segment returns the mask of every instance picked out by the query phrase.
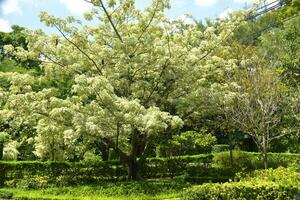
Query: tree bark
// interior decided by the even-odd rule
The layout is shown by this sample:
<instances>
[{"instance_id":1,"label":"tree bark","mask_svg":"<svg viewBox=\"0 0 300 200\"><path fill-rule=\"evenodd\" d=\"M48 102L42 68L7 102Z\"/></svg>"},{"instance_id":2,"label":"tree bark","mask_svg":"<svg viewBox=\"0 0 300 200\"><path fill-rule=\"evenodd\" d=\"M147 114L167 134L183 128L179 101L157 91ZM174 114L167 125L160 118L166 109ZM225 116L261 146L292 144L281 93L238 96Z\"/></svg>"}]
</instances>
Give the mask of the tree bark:
<instances>
[{"instance_id":1,"label":"tree bark","mask_svg":"<svg viewBox=\"0 0 300 200\"><path fill-rule=\"evenodd\" d=\"M107 161L109 157L109 147L106 143L102 143L102 145L100 147L101 157L103 161Z\"/></svg>"},{"instance_id":2,"label":"tree bark","mask_svg":"<svg viewBox=\"0 0 300 200\"><path fill-rule=\"evenodd\" d=\"M268 143L265 132L264 134L263 137L263 148L262 146L263 153L262 151L263 155L263 160L264 168L267 169L268 167Z\"/></svg>"},{"instance_id":3,"label":"tree bark","mask_svg":"<svg viewBox=\"0 0 300 200\"><path fill-rule=\"evenodd\" d=\"M233 165L233 149L232 138L232 134L229 130L228 134L229 138L229 146L230 158L230 162L232 168Z\"/></svg>"},{"instance_id":4,"label":"tree bark","mask_svg":"<svg viewBox=\"0 0 300 200\"><path fill-rule=\"evenodd\" d=\"M133 134L131 140L131 151L128 166L129 170L128 177L129 180L137 180L138 178L138 166L137 161L138 147L139 147L138 144L139 133L137 129L133 130Z\"/></svg>"},{"instance_id":5,"label":"tree bark","mask_svg":"<svg viewBox=\"0 0 300 200\"><path fill-rule=\"evenodd\" d=\"M3 160L3 155L4 145L1 141L0 143L0 160Z\"/></svg>"}]
</instances>

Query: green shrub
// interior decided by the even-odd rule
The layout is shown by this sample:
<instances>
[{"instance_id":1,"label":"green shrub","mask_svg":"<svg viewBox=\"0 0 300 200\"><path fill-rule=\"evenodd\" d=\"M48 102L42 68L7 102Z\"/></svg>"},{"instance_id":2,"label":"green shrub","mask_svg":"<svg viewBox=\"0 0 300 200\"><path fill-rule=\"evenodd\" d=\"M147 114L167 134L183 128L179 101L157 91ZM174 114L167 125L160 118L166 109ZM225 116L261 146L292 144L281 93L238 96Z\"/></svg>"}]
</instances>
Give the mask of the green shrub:
<instances>
[{"instance_id":1,"label":"green shrub","mask_svg":"<svg viewBox=\"0 0 300 200\"><path fill-rule=\"evenodd\" d=\"M214 145L212 148L212 153L215 153L227 151L229 150L229 145L227 144L216 144L218 145Z\"/></svg>"},{"instance_id":2,"label":"green shrub","mask_svg":"<svg viewBox=\"0 0 300 200\"><path fill-rule=\"evenodd\" d=\"M99 180L106 179L114 179L122 177L126 177L127 173L123 166L120 165L120 162L116 161L111 161L92 163L82 163L60 162L50 162L28 161L19 161L17 162L0 162L0 183L4 184L5 181L11 184L17 186L21 184L24 188L29 187L27 188L35 187L39 185L44 185L44 181L46 180L47 184L66 185L71 184L75 184L92 183ZM42 184L40 180L41 176L43 179ZM24 179L26 181L20 181Z\"/></svg>"},{"instance_id":3,"label":"green shrub","mask_svg":"<svg viewBox=\"0 0 300 200\"><path fill-rule=\"evenodd\" d=\"M258 182L262 180L267 181L277 182L283 185L290 186L294 186L299 188L300 190L300 173L295 170L296 169L290 168L278 167L280 168L275 169L257 170L249 174L240 177L238 178L243 180L241 181L251 181L255 180Z\"/></svg>"},{"instance_id":4,"label":"green shrub","mask_svg":"<svg viewBox=\"0 0 300 200\"><path fill-rule=\"evenodd\" d=\"M95 155L93 152L89 151L88 151L84 154L83 158L84 157L83 163L88 164L93 164L98 163L102 161L101 157L99 155Z\"/></svg>"},{"instance_id":5,"label":"green shrub","mask_svg":"<svg viewBox=\"0 0 300 200\"><path fill-rule=\"evenodd\" d=\"M0 199L12 199L13 195L13 193L3 190L0 190Z\"/></svg>"},{"instance_id":6,"label":"green shrub","mask_svg":"<svg viewBox=\"0 0 300 200\"><path fill-rule=\"evenodd\" d=\"M222 152L214 154L213 163L214 166L221 168L225 168L232 167L233 170L235 171L248 170L252 170L256 168L254 160L258 159L256 155L254 156L246 152L238 151L233 151L233 162L232 164L230 158L230 154L227 150L226 152Z\"/></svg>"},{"instance_id":7,"label":"green shrub","mask_svg":"<svg viewBox=\"0 0 300 200\"><path fill-rule=\"evenodd\" d=\"M202 200L206 199L208 200L213 199L228 200L235 199L239 200L250 199L258 199L265 200L263 199L282 200L295 199L296 196L300 187L300 174L291 168L285 168L281 167L276 169L257 170L249 174L243 175L238 175L239 182L229 182L221 184L204 184L193 188L184 193L183 197L187 200Z\"/></svg>"},{"instance_id":8,"label":"green shrub","mask_svg":"<svg viewBox=\"0 0 300 200\"><path fill-rule=\"evenodd\" d=\"M200 186L197 186L187 191L183 195L183 199L186 200L237 200L260 200L258 199L265 200L269 199L276 200L294 200L298 190L296 187L282 185L274 182L256 181L248 181L246 182L230 182L221 184L217 183L212 183L204 184Z\"/></svg>"},{"instance_id":9,"label":"green shrub","mask_svg":"<svg viewBox=\"0 0 300 200\"><path fill-rule=\"evenodd\" d=\"M189 165L187 168L187 178L196 182L205 182L205 180L209 181L218 182L222 182L230 180L228 179L233 179L235 175L235 172L229 167L221 167L223 168L215 167L205 168L201 166L197 165Z\"/></svg>"},{"instance_id":10,"label":"green shrub","mask_svg":"<svg viewBox=\"0 0 300 200\"><path fill-rule=\"evenodd\" d=\"M236 171L241 171L245 170L249 171L257 169L262 169L264 168L261 154L256 152L252 152L236 151L237 150L233 151L233 169ZM286 167L292 163L300 163L300 154L284 153L269 153L268 156L268 166L271 168L276 168L281 166ZM231 166L230 160L230 156L229 152L222 152L218 153L214 153L213 164L213 166L221 167L225 167Z\"/></svg>"},{"instance_id":11,"label":"green shrub","mask_svg":"<svg viewBox=\"0 0 300 200\"><path fill-rule=\"evenodd\" d=\"M217 141L216 137L204 130L203 130L199 132L194 131L190 131L184 132L179 135L174 135L169 144L167 145L160 146L158 150L156 151L160 154L157 156L162 156L166 157L171 156L190 155L194 155L207 153L211 153L211 152L213 145L215 145Z\"/></svg>"},{"instance_id":12,"label":"green shrub","mask_svg":"<svg viewBox=\"0 0 300 200\"><path fill-rule=\"evenodd\" d=\"M126 166L121 165L120 161L75 162L51 162L29 161L13 161L15 162L0 161L0 186L6 184L14 187L35 188L53 186L76 185L89 183L96 183L103 180L121 180L126 179L128 170ZM234 178L237 172L249 172L263 167L259 153L242 152L234 151L234 164L232 168L230 165L229 152L223 152L212 154L204 154L188 156L178 156L166 158L149 158L144 161L139 163L140 175L144 178L153 178L182 176L194 181L204 182L213 181L221 182ZM287 166L294 162L294 168L299 170L300 154L274 154L270 153L270 166L276 168L280 166Z\"/></svg>"},{"instance_id":13,"label":"green shrub","mask_svg":"<svg viewBox=\"0 0 300 200\"><path fill-rule=\"evenodd\" d=\"M208 169L211 165L213 156L210 154L199 154L201 155L185 156L179 156L167 158L151 158L146 160L146 164L143 169L142 172L143 176L148 178L153 177L172 177L182 175L186 173L187 171L188 166L192 164L196 164L206 169Z\"/></svg>"}]
</instances>

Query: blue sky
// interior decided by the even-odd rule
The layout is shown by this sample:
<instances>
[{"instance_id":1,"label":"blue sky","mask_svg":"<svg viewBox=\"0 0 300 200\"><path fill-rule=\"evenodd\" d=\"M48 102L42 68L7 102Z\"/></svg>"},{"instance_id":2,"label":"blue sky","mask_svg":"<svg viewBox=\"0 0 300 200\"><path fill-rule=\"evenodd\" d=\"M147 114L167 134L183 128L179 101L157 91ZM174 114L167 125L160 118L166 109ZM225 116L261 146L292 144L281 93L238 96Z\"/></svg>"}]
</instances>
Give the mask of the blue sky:
<instances>
[{"instance_id":1,"label":"blue sky","mask_svg":"<svg viewBox=\"0 0 300 200\"><path fill-rule=\"evenodd\" d=\"M45 28L42 23L40 23L38 16L39 12L46 11L54 15L62 17L64 16L73 15L80 17L82 14L90 9L90 5L82 0L0 0L0 31L9 32L10 30L10 26L15 24L34 29L37 28ZM252 5L255 0L171 0L172 8L166 12L167 16L175 19L184 18L184 14L191 14L197 19L213 18L226 16L227 13L244 7ZM152 1L148 0L137 0L137 6L142 8L148 5Z\"/></svg>"}]
</instances>

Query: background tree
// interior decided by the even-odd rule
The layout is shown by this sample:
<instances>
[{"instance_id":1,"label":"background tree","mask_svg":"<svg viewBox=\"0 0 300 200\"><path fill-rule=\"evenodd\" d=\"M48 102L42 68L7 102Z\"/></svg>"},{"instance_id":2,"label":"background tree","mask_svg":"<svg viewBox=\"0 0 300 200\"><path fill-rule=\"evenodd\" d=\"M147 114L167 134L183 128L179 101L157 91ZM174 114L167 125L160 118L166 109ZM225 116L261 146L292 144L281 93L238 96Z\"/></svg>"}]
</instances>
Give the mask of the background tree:
<instances>
[{"instance_id":1,"label":"background tree","mask_svg":"<svg viewBox=\"0 0 300 200\"><path fill-rule=\"evenodd\" d=\"M297 126L295 113L293 111L293 107L288 87L282 83L278 75L274 72L268 69L250 68L248 70L241 73L238 81L239 87L238 92L231 110L231 116L236 128L250 135L254 140L262 154L265 168L267 168L268 157L268 152L271 142L275 139L283 137L293 133L293 129Z\"/></svg>"}]
</instances>

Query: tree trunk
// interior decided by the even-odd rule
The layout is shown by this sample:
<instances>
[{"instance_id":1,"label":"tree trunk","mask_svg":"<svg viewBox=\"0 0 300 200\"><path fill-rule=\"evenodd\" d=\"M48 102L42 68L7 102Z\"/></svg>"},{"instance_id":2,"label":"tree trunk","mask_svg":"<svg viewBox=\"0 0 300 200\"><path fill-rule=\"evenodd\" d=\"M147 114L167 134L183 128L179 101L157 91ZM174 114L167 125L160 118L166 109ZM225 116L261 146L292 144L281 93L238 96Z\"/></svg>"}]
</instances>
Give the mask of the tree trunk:
<instances>
[{"instance_id":1,"label":"tree trunk","mask_svg":"<svg viewBox=\"0 0 300 200\"><path fill-rule=\"evenodd\" d=\"M232 134L229 130L228 134L229 138L229 146L230 158L230 162L232 168L233 165L233 149L232 138Z\"/></svg>"},{"instance_id":2,"label":"tree trunk","mask_svg":"<svg viewBox=\"0 0 300 200\"><path fill-rule=\"evenodd\" d=\"M102 144L100 147L101 157L103 161L107 161L109 158L109 146L107 144L103 143Z\"/></svg>"},{"instance_id":3,"label":"tree trunk","mask_svg":"<svg viewBox=\"0 0 300 200\"><path fill-rule=\"evenodd\" d=\"M116 152L119 156L122 163L128 167L128 179L131 180L138 180L142 179L139 172L140 166L140 164L143 164L143 160L142 162L138 161L138 157L143 157L145 149L146 143L146 136L141 134L140 133L136 128L133 132L131 139L131 151L129 155L127 154L118 147L114 141L107 139L103 140L110 146L108 147L114 148Z\"/></svg>"},{"instance_id":4,"label":"tree trunk","mask_svg":"<svg viewBox=\"0 0 300 200\"><path fill-rule=\"evenodd\" d=\"M268 167L268 142L266 136L266 134L264 134L263 139L263 148L262 146L263 153L262 151L263 156L263 160L264 168L267 169Z\"/></svg>"},{"instance_id":5,"label":"tree trunk","mask_svg":"<svg viewBox=\"0 0 300 200\"><path fill-rule=\"evenodd\" d=\"M132 157L129 159L128 168L128 179L131 180L138 180L139 176L138 178L138 166L136 157Z\"/></svg>"},{"instance_id":6,"label":"tree trunk","mask_svg":"<svg viewBox=\"0 0 300 200\"><path fill-rule=\"evenodd\" d=\"M129 171L128 175L128 179L131 180L137 180L138 178L138 166L137 161L138 147L139 147L138 143L139 133L137 129L133 130L133 134L131 140L131 151L128 164L128 171Z\"/></svg>"},{"instance_id":7,"label":"tree trunk","mask_svg":"<svg viewBox=\"0 0 300 200\"><path fill-rule=\"evenodd\" d=\"M0 160L3 160L3 153L4 147L4 143L0 142Z\"/></svg>"}]
</instances>

